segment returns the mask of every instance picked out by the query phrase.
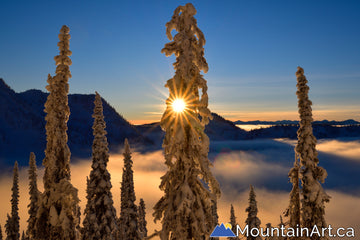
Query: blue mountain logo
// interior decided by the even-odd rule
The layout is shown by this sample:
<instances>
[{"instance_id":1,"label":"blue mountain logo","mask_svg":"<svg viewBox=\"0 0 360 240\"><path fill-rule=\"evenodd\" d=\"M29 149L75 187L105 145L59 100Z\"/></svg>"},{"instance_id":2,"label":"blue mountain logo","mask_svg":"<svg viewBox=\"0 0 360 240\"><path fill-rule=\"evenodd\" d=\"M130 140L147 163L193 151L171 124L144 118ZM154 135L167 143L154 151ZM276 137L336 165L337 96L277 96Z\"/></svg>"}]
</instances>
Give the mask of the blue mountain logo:
<instances>
[{"instance_id":1,"label":"blue mountain logo","mask_svg":"<svg viewBox=\"0 0 360 240\"><path fill-rule=\"evenodd\" d=\"M218 224L215 228L211 234L210 237L236 237L236 235L232 232L230 224L226 224L227 226L226 228L223 222L220 226Z\"/></svg>"}]
</instances>

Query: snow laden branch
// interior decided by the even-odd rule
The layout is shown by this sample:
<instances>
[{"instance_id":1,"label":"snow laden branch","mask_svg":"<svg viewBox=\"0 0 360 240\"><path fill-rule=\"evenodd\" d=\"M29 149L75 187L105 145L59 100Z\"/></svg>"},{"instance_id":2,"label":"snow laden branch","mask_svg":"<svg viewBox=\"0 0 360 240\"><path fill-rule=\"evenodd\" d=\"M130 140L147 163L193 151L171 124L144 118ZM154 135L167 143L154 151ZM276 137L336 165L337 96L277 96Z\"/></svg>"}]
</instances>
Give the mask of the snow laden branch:
<instances>
[{"instance_id":1,"label":"snow laden branch","mask_svg":"<svg viewBox=\"0 0 360 240\"><path fill-rule=\"evenodd\" d=\"M171 42L166 44L162 51L167 57L173 54L177 57L174 64L175 76L167 81L166 86L169 90L169 97L166 101L166 109L161 120L161 127L166 132L163 144L165 159L165 163L169 168L167 172L161 179L160 189L166 194L161 198L154 208L155 221L162 220L162 229L160 235L160 239L207 239L215 225L214 217L212 211L212 200L216 200L220 195L219 184L210 171L211 164L208 159L209 139L204 132L205 126L209 121L211 115L208 105L207 84L200 71L207 72L208 66L204 57L204 49L205 39L203 34L197 26L197 22L194 17L196 11L193 5L189 3L175 9L172 19L166 24L166 33ZM182 99L186 105L184 111L178 112L174 111L172 103L177 99ZM175 29L178 33L173 37L170 32Z\"/></svg>"},{"instance_id":2,"label":"snow laden branch","mask_svg":"<svg viewBox=\"0 0 360 240\"><path fill-rule=\"evenodd\" d=\"M41 240L50 240L54 239L61 240L75 240L79 239L80 210L78 205L79 201L77 191L70 182L70 151L67 143L68 139L67 132L67 122L69 118L70 112L68 104L68 93L69 89L68 80L71 76L69 66L71 65L69 45L70 36L68 27L64 25L60 30L58 47L60 52L59 55L54 58L56 63L56 77L48 76L48 84L46 88L49 92L47 100L45 104L46 122L46 130L47 142L43 164L45 168L45 172L43 180L44 184L44 190L39 199L39 207L37 215L36 228L36 239Z\"/></svg>"},{"instance_id":3,"label":"snow laden branch","mask_svg":"<svg viewBox=\"0 0 360 240\"><path fill-rule=\"evenodd\" d=\"M94 138L92 148L92 169L90 173L90 177L87 182L87 205L84 213L85 217L83 222L82 235L83 240L95 239L104 240L115 240L118 229L116 215L116 211L113 205L113 200L111 190L112 187L110 174L107 169L107 164L109 160L108 147L108 142L106 136L106 124L104 120L102 101L100 95L96 92L94 104L94 112L92 116L94 118L93 131Z\"/></svg>"},{"instance_id":4,"label":"snow laden branch","mask_svg":"<svg viewBox=\"0 0 360 240\"><path fill-rule=\"evenodd\" d=\"M300 174L302 185L301 216L302 226L311 229L315 225L319 228L327 227L324 216L325 214L325 208L324 203L329 201L330 197L325 192L320 183L320 182L324 183L324 181L327 176L326 170L318 166L319 161L317 156L318 154L316 150L316 139L313 134L312 123L313 122L312 113L311 102L308 97L309 88L307 85L307 80L304 74L304 70L299 66L296 73L297 81L297 89L298 105L300 117L300 126L297 132L298 142L295 148L295 151L300 160Z\"/></svg>"}]
</instances>

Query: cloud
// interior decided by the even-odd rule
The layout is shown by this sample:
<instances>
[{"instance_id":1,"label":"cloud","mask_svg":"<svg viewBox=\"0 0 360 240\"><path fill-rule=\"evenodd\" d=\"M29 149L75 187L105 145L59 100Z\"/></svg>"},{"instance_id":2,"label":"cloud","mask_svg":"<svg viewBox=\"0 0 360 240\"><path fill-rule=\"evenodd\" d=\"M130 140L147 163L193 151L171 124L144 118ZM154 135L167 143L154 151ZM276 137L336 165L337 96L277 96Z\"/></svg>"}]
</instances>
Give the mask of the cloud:
<instances>
[{"instance_id":1,"label":"cloud","mask_svg":"<svg viewBox=\"0 0 360 240\"><path fill-rule=\"evenodd\" d=\"M251 184L263 184L270 183L272 184L282 179L286 181L289 169L279 164L271 163L264 161L264 155L257 153L248 153L244 151L233 151L231 152L222 154L215 158L213 172L215 175L224 186L225 189L232 188L243 189L248 187L250 183Z\"/></svg>"},{"instance_id":2,"label":"cloud","mask_svg":"<svg viewBox=\"0 0 360 240\"><path fill-rule=\"evenodd\" d=\"M349 139L343 138L345 139L322 139L318 140L316 147L316 149L320 152L335 155L342 158L346 158L349 160L360 162L360 140L357 138L347 138ZM295 146L297 142L297 140L284 139L274 139L277 141L289 144L290 145Z\"/></svg>"},{"instance_id":3,"label":"cloud","mask_svg":"<svg viewBox=\"0 0 360 240\"><path fill-rule=\"evenodd\" d=\"M345 138L343 139L322 139L318 140L316 147L316 149L320 152L321 152L334 155L343 158L347 158L347 159L355 161L360 162L360 142L359 138ZM275 139L276 141L286 143L292 146L294 146L297 144L297 140L283 139Z\"/></svg>"},{"instance_id":4,"label":"cloud","mask_svg":"<svg viewBox=\"0 0 360 240\"><path fill-rule=\"evenodd\" d=\"M253 141L223 142L212 142L212 151L210 156L214 164L212 171L221 184L222 196L218 203L219 221L224 223L229 221L230 209L230 204L234 205L238 222L242 227L248 214L244 211L248 205L248 198L249 184L254 184L257 197L259 212L259 217L263 226L270 221L274 227L279 223L279 216L287 207L291 185L288 181L287 173L292 164L294 155L292 145L285 141L281 142L270 140L251 140ZM326 191L332 198L329 204L326 204L326 221L334 226L355 227L360 230L358 219L360 212L358 205L360 201L360 193L351 188L346 194L341 186L345 185L359 187L358 181L351 181L351 176L356 175L359 170L354 169L360 157L351 153L345 158L329 146L338 146L337 150L347 153L352 150L356 150L360 146L358 141L351 142L327 140L318 142L320 147L328 146L320 151L320 162L329 171L329 176L325 183L331 182L333 188ZM136 152L132 154L134 165L135 190L138 204L140 198L143 198L146 204L146 215L149 233L160 229L160 223L154 224L152 215L153 207L163 194L159 189L160 179L167 169L164 164L164 158L161 150L144 154ZM84 211L86 200L85 194L86 180L91 168L91 159L84 159L71 164L72 182L79 192L81 211ZM111 175L113 199L118 216L120 207L120 184L122 175L123 161L123 154L111 154L108 166ZM10 212L10 205L12 178L10 174L3 174L0 178L0 192L2 196L0 200L0 223L4 229L6 214ZM20 173L20 206L21 230L26 226L28 198L28 176L26 168L21 168ZM43 169L39 169L38 185L42 190L42 179ZM351 156L355 158L352 160L345 160Z\"/></svg>"},{"instance_id":5,"label":"cloud","mask_svg":"<svg viewBox=\"0 0 360 240\"><path fill-rule=\"evenodd\" d=\"M329 140L320 140L316 148L320 151L332 154L341 157L345 157L351 160L357 161L360 162L360 140L350 141Z\"/></svg>"}]
</instances>

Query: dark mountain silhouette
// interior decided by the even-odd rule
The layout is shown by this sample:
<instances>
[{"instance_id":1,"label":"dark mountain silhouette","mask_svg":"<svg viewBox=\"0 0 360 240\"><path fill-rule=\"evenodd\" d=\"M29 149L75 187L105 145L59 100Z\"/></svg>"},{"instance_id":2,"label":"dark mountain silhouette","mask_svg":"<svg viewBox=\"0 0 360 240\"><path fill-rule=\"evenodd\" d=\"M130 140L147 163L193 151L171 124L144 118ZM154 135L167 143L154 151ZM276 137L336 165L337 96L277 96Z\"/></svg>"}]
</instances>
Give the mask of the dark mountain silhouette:
<instances>
[{"instance_id":1,"label":"dark mountain silhouette","mask_svg":"<svg viewBox=\"0 0 360 240\"><path fill-rule=\"evenodd\" d=\"M0 77L0 110L2 114L0 116L0 166L12 166L16 159L20 165L27 165L29 153L34 152L37 157L37 163L41 164L46 146L45 117L44 107L48 94L38 90L33 89L19 93L14 92ZM132 146L141 151L160 149L164 133L161 129L158 123L135 126L131 124L125 119L103 98L104 115L107 127L109 146L111 152L118 152L122 146L125 138L128 138ZM69 106L71 112L68 123L68 142L72 157L72 161L81 158L87 158L91 156L91 148L93 139L92 130L93 120L91 116L93 111L94 94L69 94ZM206 132L209 136L211 140L232 140L245 139L246 135L246 131L238 128L230 121L226 120L217 114L213 114L214 119L206 126Z\"/></svg>"},{"instance_id":2,"label":"dark mountain silhouette","mask_svg":"<svg viewBox=\"0 0 360 240\"><path fill-rule=\"evenodd\" d=\"M37 163L41 165L46 144L44 104L48 94L41 91L32 89L21 93L16 93L0 77L0 166L12 166L16 159L20 165L27 165L29 153L34 152L37 157ZM124 139L128 138L132 146L141 151L160 149L164 133L161 129L159 123L155 123L135 126L131 124L112 107L107 101L103 99L104 114L107 127L109 146L111 152L118 152L122 146ZM71 113L68 124L68 142L72 156L72 161L81 158L87 158L91 156L91 148L93 139L92 130L93 118L92 120L94 94L69 94L69 104ZM295 124L277 125L266 128L254 130L248 132L239 128L232 122L225 119L213 112L213 118L204 130L212 142L241 140L263 138L285 138L296 139L296 132L299 127ZM348 125L342 127L334 126L342 124L327 121L323 124L314 124L314 133L317 138L360 137L360 125L355 125L356 121L348 120Z\"/></svg>"},{"instance_id":3,"label":"dark mountain silhouette","mask_svg":"<svg viewBox=\"0 0 360 240\"><path fill-rule=\"evenodd\" d=\"M299 126L296 124L276 125L265 128L256 129L246 132L246 131L235 126L235 124L212 112L214 119L206 126L205 133L209 136L211 141L238 140L263 139L283 138L296 139ZM328 124L317 124L313 123L313 132L317 139L328 138L360 137L360 125L356 124L352 125L336 126ZM153 123L137 126L135 127L145 136L153 141L157 146L161 146L162 139L164 135L160 127L159 123Z\"/></svg>"},{"instance_id":4,"label":"dark mountain silhouette","mask_svg":"<svg viewBox=\"0 0 360 240\"><path fill-rule=\"evenodd\" d=\"M246 131L235 126L234 122L227 120L215 113L212 113L213 118L210 122L205 128L205 132L212 141L233 140L239 140L247 138L247 133ZM161 146L162 140L165 134L161 129L159 122L155 123L139 125L135 127L146 137L150 139L159 146Z\"/></svg>"},{"instance_id":5,"label":"dark mountain silhouette","mask_svg":"<svg viewBox=\"0 0 360 240\"><path fill-rule=\"evenodd\" d=\"M354 137L360 137L360 125L345 125L341 127L325 124L313 124L313 133L317 139L328 138L333 138ZM298 125L276 125L267 128L255 129L247 133L247 139L268 138L284 138L297 139L297 131L299 127Z\"/></svg>"},{"instance_id":6,"label":"dark mountain silhouette","mask_svg":"<svg viewBox=\"0 0 360 240\"><path fill-rule=\"evenodd\" d=\"M0 80L0 165L8 165L7 162L11 162L18 160L20 165L27 165L29 153L34 151L39 165L44 157L44 152L46 145L45 122L44 104L48 94L38 90L30 90L20 93L16 93L5 83L3 79ZM92 131L93 118L91 116L93 112L95 94L91 94L87 95L83 94L69 94L69 105L71 113L68 124L68 142L73 158L77 158L90 157L93 138ZM122 145L126 136L134 146L145 146L154 144L152 141L145 137L132 125L119 114L103 99L104 114L107 125L108 138L110 150L115 152Z\"/></svg>"}]
</instances>

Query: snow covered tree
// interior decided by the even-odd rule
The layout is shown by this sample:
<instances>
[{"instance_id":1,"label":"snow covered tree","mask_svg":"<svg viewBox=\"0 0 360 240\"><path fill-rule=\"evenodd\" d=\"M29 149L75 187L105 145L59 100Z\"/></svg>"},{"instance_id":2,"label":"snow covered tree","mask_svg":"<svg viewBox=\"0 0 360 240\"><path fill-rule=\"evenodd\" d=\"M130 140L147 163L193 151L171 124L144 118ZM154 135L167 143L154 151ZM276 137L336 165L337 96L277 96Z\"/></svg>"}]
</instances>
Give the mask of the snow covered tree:
<instances>
[{"instance_id":1,"label":"snow covered tree","mask_svg":"<svg viewBox=\"0 0 360 240\"><path fill-rule=\"evenodd\" d=\"M248 216L245 222L249 227L249 231L251 231L251 229L256 228L260 231L260 226L261 222L259 218L257 216L258 211L256 197L253 186L251 185L250 184L249 202L249 206L250 207L246 208L246 212L248 212ZM247 237L248 240L258 240L262 239L260 236L256 237L254 237L249 234Z\"/></svg>"},{"instance_id":2,"label":"snow covered tree","mask_svg":"<svg viewBox=\"0 0 360 240\"><path fill-rule=\"evenodd\" d=\"M288 207L285 212L285 216L290 218L289 219L289 227L294 228L294 229L300 226L300 197L299 176L299 169L300 171L299 162L299 155L295 153L295 158L294 167L290 170L288 175L291 183L293 184L292 190L290 193L290 202Z\"/></svg>"},{"instance_id":3,"label":"snow covered tree","mask_svg":"<svg viewBox=\"0 0 360 240\"><path fill-rule=\"evenodd\" d=\"M27 221L28 225L26 233L27 236L30 240L35 239L36 234L35 231L36 215L37 217L38 205L39 197L40 193L37 186L37 175L36 171L37 171L35 155L32 151L30 154L29 165L29 171L28 169L29 177L29 187L30 203L28 206L28 211L29 217Z\"/></svg>"},{"instance_id":4,"label":"snow covered tree","mask_svg":"<svg viewBox=\"0 0 360 240\"><path fill-rule=\"evenodd\" d=\"M297 82L297 89L298 105L300 117L300 125L297 132L298 142L295 148L295 151L298 155L300 159L300 174L302 185L301 213L302 227L312 229L315 224L319 229L323 227L327 227L324 216L325 214L325 208L324 203L329 201L330 197L325 192L320 183L320 182L324 183L327 174L326 170L318 166L319 161L317 156L318 154L316 148L316 139L313 134L312 123L313 122L312 113L311 102L308 97L309 88L307 85L307 80L304 74L304 70L300 66L296 72Z\"/></svg>"},{"instance_id":5,"label":"snow covered tree","mask_svg":"<svg viewBox=\"0 0 360 240\"><path fill-rule=\"evenodd\" d=\"M5 227L6 233L7 235L6 240L19 240L20 238L20 234L19 230L20 230L19 224L19 220L20 220L18 212L19 208L18 206L19 202L19 182L18 165L17 160L14 165L13 174L13 185L11 191L12 189L11 208L11 215L7 215L7 221Z\"/></svg>"},{"instance_id":6,"label":"snow covered tree","mask_svg":"<svg viewBox=\"0 0 360 240\"><path fill-rule=\"evenodd\" d=\"M138 226L141 236L141 238L147 237L147 224L146 220L145 203L143 199L141 197L139 205L139 219L138 223L139 227Z\"/></svg>"},{"instance_id":7,"label":"snow covered tree","mask_svg":"<svg viewBox=\"0 0 360 240\"><path fill-rule=\"evenodd\" d=\"M154 207L154 221L161 220L162 228L159 233L161 240L170 239L174 240L187 239L208 239L215 225L214 218L212 214L212 200L216 200L220 195L220 190L218 182L213 176L210 170L211 163L208 159L209 139L204 132L205 127L212 115L208 107L207 83L199 71L207 72L208 66L204 57L204 50L205 38L198 26L195 18L196 10L192 4L188 3L184 6L180 6L176 8L171 20L166 25L167 36L171 42L166 44L162 51L167 56L175 54L177 60L174 64L175 76L167 81L166 86L169 90L169 97L166 101L166 109L161 120L161 126L165 133L163 144L165 159L168 171L162 178L160 189L164 191L164 195ZM173 37L171 31L175 29L178 33Z\"/></svg>"},{"instance_id":8,"label":"snow covered tree","mask_svg":"<svg viewBox=\"0 0 360 240\"><path fill-rule=\"evenodd\" d=\"M107 169L107 164L109 160L108 148L108 144L106 136L107 133L105 129L106 125L104 120L102 103L100 95L96 92L93 117L94 118L93 131L94 138L92 148L92 168L87 186L87 203L85 211L85 218L83 222L83 229L82 240L111 240L115 239L117 231L117 224L116 211L113 205L113 202L111 190L112 186L110 181L111 177Z\"/></svg>"},{"instance_id":9,"label":"snow covered tree","mask_svg":"<svg viewBox=\"0 0 360 240\"><path fill-rule=\"evenodd\" d=\"M79 234L80 210L78 205L79 201L77 193L77 189L72 186L70 179L70 151L67 142L68 138L67 133L67 122L69 118L70 112L68 104L68 93L69 89L68 80L71 76L69 68L71 61L69 57L72 53L69 49L69 28L64 25L60 30L58 47L59 45L60 54L54 58L57 66L55 77L48 76L48 81L49 85L45 88L50 92L45 104L46 120L46 127L47 142L43 164L45 168L45 172L43 180L44 184L44 192L40 195L36 226L36 239L41 240L73 240L79 238Z\"/></svg>"},{"instance_id":10,"label":"snow covered tree","mask_svg":"<svg viewBox=\"0 0 360 240\"><path fill-rule=\"evenodd\" d=\"M136 240L141 239L141 235L138 226L138 217L139 219L137 208L135 204L136 197L135 194L133 178L133 173L132 166L133 162L131 158L131 153L129 144L127 139L125 139L124 146L124 154L123 152L124 160L124 165L121 186L121 206L119 224L119 229L120 233L119 235L120 239L129 239Z\"/></svg>"},{"instance_id":11,"label":"snow covered tree","mask_svg":"<svg viewBox=\"0 0 360 240\"><path fill-rule=\"evenodd\" d=\"M231 231L232 230L236 235L237 229L237 223L234 210L233 206L231 203L230 214L230 223L232 227ZM239 240L239 238L237 237L230 237L227 239L234 240Z\"/></svg>"}]
</instances>

